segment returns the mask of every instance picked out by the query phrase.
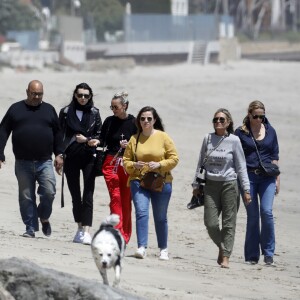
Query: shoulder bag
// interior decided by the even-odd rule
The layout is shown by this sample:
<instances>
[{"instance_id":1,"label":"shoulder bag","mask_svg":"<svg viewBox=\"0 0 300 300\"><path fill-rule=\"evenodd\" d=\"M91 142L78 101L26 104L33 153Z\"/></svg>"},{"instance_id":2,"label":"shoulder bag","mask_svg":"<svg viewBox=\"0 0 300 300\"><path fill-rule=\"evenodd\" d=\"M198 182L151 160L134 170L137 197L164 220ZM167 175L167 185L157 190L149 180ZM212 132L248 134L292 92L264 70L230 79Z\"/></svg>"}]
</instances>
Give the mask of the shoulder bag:
<instances>
[{"instance_id":1,"label":"shoulder bag","mask_svg":"<svg viewBox=\"0 0 300 300\"><path fill-rule=\"evenodd\" d=\"M140 181L140 186L144 188L145 189L155 192L162 192L165 182L165 177L163 176L159 173L150 171L150 172L145 173L142 177ZM136 162L136 152L138 144L139 136L140 138L140 133L139 133L137 138L134 156Z\"/></svg>"}]
</instances>

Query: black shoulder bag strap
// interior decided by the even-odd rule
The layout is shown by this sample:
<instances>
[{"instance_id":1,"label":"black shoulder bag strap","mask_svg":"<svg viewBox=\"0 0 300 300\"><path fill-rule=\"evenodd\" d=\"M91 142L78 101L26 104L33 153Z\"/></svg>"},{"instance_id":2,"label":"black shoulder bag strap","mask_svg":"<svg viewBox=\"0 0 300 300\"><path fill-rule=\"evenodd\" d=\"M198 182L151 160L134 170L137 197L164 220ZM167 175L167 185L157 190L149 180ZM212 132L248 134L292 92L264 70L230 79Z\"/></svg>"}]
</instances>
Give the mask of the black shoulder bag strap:
<instances>
[{"instance_id":1,"label":"black shoulder bag strap","mask_svg":"<svg viewBox=\"0 0 300 300\"><path fill-rule=\"evenodd\" d=\"M250 130L250 134L255 146L256 151L259 161L261 167L263 168L263 165L260 154L259 155L259 150L258 150L256 141L255 140L251 131Z\"/></svg>"},{"instance_id":2,"label":"black shoulder bag strap","mask_svg":"<svg viewBox=\"0 0 300 300\"><path fill-rule=\"evenodd\" d=\"M134 160L136 163L137 160L136 153L139 139L141 132L139 132L136 140L136 143L134 155Z\"/></svg>"},{"instance_id":3,"label":"black shoulder bag strap","mask_svg":"<svg viewBox=\"0 0 300 300\"><path fill-rule=\"evenodd\" d=\"M206 162L207 164L208 158L211 154L211 153L217 149L222 142L227 136L228 135L224 135L219 141L215 147L208 152L207 152L202 164L200 168L200 172L202 175ZM211 140L211 134L209 134L207 140L207 146L209 142L209 137Z\"/></svg>"}]
</instances>

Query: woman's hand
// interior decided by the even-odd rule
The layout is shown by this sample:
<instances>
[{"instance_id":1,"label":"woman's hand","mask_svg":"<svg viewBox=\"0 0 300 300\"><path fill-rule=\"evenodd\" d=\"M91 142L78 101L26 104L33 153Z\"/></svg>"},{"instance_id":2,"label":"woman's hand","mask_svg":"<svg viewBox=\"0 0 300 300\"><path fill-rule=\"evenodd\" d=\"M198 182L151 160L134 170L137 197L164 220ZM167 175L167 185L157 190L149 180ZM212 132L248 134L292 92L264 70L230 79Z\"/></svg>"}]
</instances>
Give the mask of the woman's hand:
<instances>
[{"instance_id":1,"label":"woman's hand","mask_svg":"<svg viewBox=\"0 0 300 300\"><path fill-rule=\"evenodd\" d=\"M100 141L97 139L92 139L87 142L88 146L93 147L95 147L100 144Z\"/></svg>"},{"instance_id":2,"label":"woman's hand","mask_svg":"<svg viewBox=\"0 0 300 300\"><path fill-rule=\"evenodd\" d=\"M125 139L123 140L121 140L120 143L121 148L126 148L126 147L128 143L129 142Z\"/></svg>"},{"instance_id":3,"label":"woman's hand","mask_svg":"<svg viewBox=\"0 0 300 300\"><path fill-rule=\"evenodd\" d=\"M158 162L157 162L152 161L148 163L148 166L150 170L152 170L157 169L161 167L161 164Z\"/></svg>"},{"instance_id":4,"label":"woman's hand","mask_svg":"<svg viewBox=\"0 0 300 300\"><path fill-rule=\"evenodd\" d=\"M86 143L87 142L87 138L83 135L81 134L77 134L76 137L76 141L79 143Z\"/></svg>"},{"instance_id":5,"label":"woman's hand","mask_svg":"<svg viewBox=\"0 0 300 300\"><path fill-rule=\"evenodd\" d=\"M145 162L141 161L136 161L138 162L134 162L133 165L134 168L139 170L143 168L146 164Z\"/></svg>"},{"instance_id":6,"label":"woman's hand","mask_svg":"<svg viewBox=\"0 0 300 300\"><path fill-rule=\"evenodd\" d=\"M275 195L278 195L280 191L280 176L277 176L276 181L276 186Z\"/></svg>"},{"instance_id":7,"label":"woman's hand","mask_svg":"<svg viewBox=\"0 0 300 300\"><path fill-rule=\"evenodd\" d=\"M198 197L202 195L203 193L203 187L200 188L194 189L193 190L193 196Z\"/></svg>"},{"instance_id":8,"label":"woman's hand","mask_svg":"<svg viewBox=\"0 0 300 300\"><path fill-rule=\"evenodd\" d=\"M246 206L250 204L252 202L250 193L249 192L245 192L244 195L244 201Z\"/></svg>"}]
</instances>

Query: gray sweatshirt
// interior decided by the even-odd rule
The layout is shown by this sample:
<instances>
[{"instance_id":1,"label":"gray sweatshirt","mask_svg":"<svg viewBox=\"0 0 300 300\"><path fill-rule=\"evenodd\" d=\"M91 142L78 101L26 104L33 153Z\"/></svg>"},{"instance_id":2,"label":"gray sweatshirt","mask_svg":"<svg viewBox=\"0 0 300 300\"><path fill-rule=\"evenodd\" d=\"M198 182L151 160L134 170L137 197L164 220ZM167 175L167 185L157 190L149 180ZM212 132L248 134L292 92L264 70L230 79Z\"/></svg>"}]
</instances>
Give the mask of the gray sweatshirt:
<instances>
[{"instance_id":1,"label":"gray sweatshirt","mask_svg":"<svg viewBox=\"0 0 300 300\"><path fill-rule=\"evenodd\" d=\"M210 180L217 181L230 181L238 179L243 190L250 190L250 185L247 171L245 158L241 143L239 138L233 134L226 136L215 150L211 152L223 137L219 136L214 133L205 135L202 145L195 175L192 185L194 189L200 187L196 179L201 177L200 170L207 153L210 153L205 164L205 168L206 172L205 177Z\"/></svg>"}]
</instances>

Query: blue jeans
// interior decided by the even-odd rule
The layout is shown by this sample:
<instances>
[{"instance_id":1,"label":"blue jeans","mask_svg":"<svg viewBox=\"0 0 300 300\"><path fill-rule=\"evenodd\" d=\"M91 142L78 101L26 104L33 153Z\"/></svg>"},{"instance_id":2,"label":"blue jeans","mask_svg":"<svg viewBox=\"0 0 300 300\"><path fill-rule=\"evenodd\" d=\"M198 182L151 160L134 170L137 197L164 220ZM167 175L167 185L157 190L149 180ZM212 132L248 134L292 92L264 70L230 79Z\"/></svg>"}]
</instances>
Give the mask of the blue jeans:
<instances>
[{"instance_id":1,"label":"blue jeans","mask_svg":"<svg viewBox=\"0 0 300 300\"><path fill-rule=\"evenodd\" d=\"M52 212L52 205L56 191L56 180L52 164L52 160L40 161L16 160L15 167L15 173L18 181L19 191L19 201L20 211L23 222L26 226L26 231L34 232L39 230L38 218L44 219L48 219ZM37 193L40 198L39 204L36 203L36 181L38 185Z\"/></svg>"},{"instance_id":2,"label":"blue jeans","mask_svg":"<svg viewBox=\"0 0 300 300\"><path fill-rule=\"evenodd\" d=\"M158 246L161 250L167 248L168 232L168 226L167 213L168 207L172 192L172 183L166 183L163 188L162 192L152 192L141 187L140 186L140 181L136 180L130 181L131 192L135 208L136 220L136 226L138 247L142 246L147 247L148 245L148 230L149 214L149 210L150 198L151 201L156 233Z\"/></svg>"},{"instance_id":3,"label":"blue jeans","mask_svg":"<svg viewBox=\"0 0 300 300\"><path fill-rule=\"evenodd\" d=\"M276 179L272 177L257 175L250 171L248 174L250 182L250 190L252 201L246 208L247 212L247 226L244 250L245 258L246 261L254 260L258 261L260 256L260 246L263 255L273 257L275 249L275 232L274 228L273 211L272 213L276 186ZM260 220L261 222L261 230L260 227Z\"/></svg>"}]
</instances>

